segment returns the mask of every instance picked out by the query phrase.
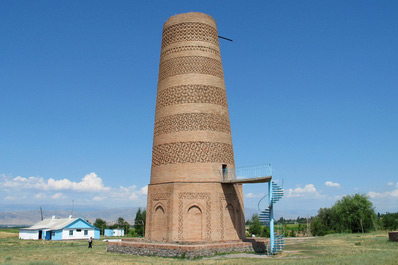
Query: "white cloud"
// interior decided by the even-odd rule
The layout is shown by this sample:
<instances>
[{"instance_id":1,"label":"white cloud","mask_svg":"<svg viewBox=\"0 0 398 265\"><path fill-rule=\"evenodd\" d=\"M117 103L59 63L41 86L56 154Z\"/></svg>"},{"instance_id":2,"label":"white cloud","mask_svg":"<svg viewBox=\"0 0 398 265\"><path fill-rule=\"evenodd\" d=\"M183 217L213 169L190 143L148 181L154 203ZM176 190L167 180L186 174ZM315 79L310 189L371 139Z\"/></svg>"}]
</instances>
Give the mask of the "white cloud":
<instances>
[{"instance_id":1,"label":"white cloud","mask_svg":"<svg viewBox=\"0 0 398 265\"><path fill-rule=\"evenodd\" d=\"M91 192L102 191L106 191L110 189L109 187L105 187L101 178L97 176L93 171L83 177L82 181L78 182L73 182L68 179L54 180L56 179L51 178L46 181L41 177L32 177L26 178L18 176L10 180L6 180L0 184L2 186L8 188L34 189L45 190L62 190L85 191Z\"/></svg>"},{"instance_id":2,"label":"white cloud","mask_svg":"<svg viewBox=\"0 0 398 265\"><path fill-rule=\"evenodd\" d=\"M247 193L246 196L246 198L260 198L264 196L264 194L257 194L251 193Z\"/></svg>"},{"instance_id":3,"label":"white cloud","mask_svg":"<svg viewBox=\"0 0 398 265\"><path fill-rule=\"evenodd\" d=\"M135 192L131 193L131 195L129 197L130 200L134 200L138 199L139 196L138 196L136 192Z\"/></svg>"},{"instance_id":4,"label":"white cloud","mask_svg":"<svg viewBox=\"0 0 398 265\"><path fill-rule=\"evenodd\" d=\"M143 186L140 190L136 191L136 186L132 186L128 188L123 188L123 190L129 194L129 197L127 197L131 200L135 200L139 199L139 198L147 195L148 191L148 186Z\"/></svg>"},{"instance_id":5,"label":"white cloud","mask_svg":"<svg viewBox=\"0 0 398 265\"><path fill-rule=\"evenodd\" d=\"M388 182L387 185L390 186L394 186L395 184L395 189L391 191L380 192L376 192L372 191L368 192L368 196L371 198L389 198L387 197L393 198L398 197L398 183Z\"/></svg>"},{"instance_id":6,"label":"white cloud","mask_svg":"<svg viewBox=\"0 0 398 265\"><path fill-rule=\"evenodd\" d=\"M148 192L148 186L144 186L137 190L137 186L133 185L128 187L121 186L118 188L112 188L109 190L103 192L102 191L100 196L96 196L91 200L97 201L101 201L105 200L110 201L117 201L121 202L126 201L140 201L145 202L146 197Z\"/></svg>"},{"instance_id":7,"label":"white cloud","mask_svg":"<svg viewBox=\"0 0 398 265\"><path fill-rule=\"evenodd\" d=\"M59 180L55 180L51 178L48 180L47 187L45 188L52 190L63 190L88 191L101 191L108 190L111 188L105 187L104 187L102 179L99 177L93 172L90 173L86 175L85 175L81 182L73 182L67 179Z\"/></svg>"},{"instance_id":8,"label":"white cloud","mask_svg":"<svg viewBox=\"0 0 398 265\"><path fill-rule=\"evenodd\" d=\"M388 197L398 197L398 189L395 189L397 190L382 192L376 192L372 191L368 192L368 196L371 198L375 198Z\"/></svg>"},{"instance_id":9,"label":"white cloud","mask_svg":"<svg viewBox=\"0 0 398 265\"><path fill-rule=\"evenodd\" d=\"M43 199L47 197L46 194L42 193L39 193L35 195L34 198L37 199Z\"/></svg>"},{"instance_id":10,"label":"white cloud","mask_svg":"<svg viewBox=\"0 0 398 265\"><path fill-rule=\"evenodd\" d=\"M308 184L303 187L305 188L298 187L294 189L287 189L286 192L286 196L289 197L319 197L320 195L313 184Z\"/></svg>"},{"instance_id":11,"label":"white cloud","mask_svg":"<svg viewBox=\"0 0 398 265\"><path fill-rule=\"evenodd\" d=\"M335 187L340 188L341 187L339 183L335 183L331 181L326 181L325 184L325 186L330 187Z\"/></svg>"},{"instance_id":12,"label":"white cloud","mask_svg":"<svg viewBox=\"0 0 398 265\"><path fill-rule=\"evenodd\" d=\"M53 199L62 199L67 197L65 196L61 193L56 193L50 197Z\"/></svg>"},{"instance_id":13,"label":"white cloud","mask_svg":"<svg viewBox=\"0 0 398 265\"><path fill-rule=\"evenodd\" d=\"M105 198L106 197L100 196L96 196L92 199L95 201L103 201Z\"/></svg>"},{"instance_id":14,"label":"white cloud","mask_svg":"<svg viewBox=\"0 0 398 265\"><path fill-rule=\"evenodd\" d=\"M146 195L148 194L148 186L145 186L140 189L141 194Z\"/></svg>"},{"instance_id":15,"label":"white cloud","mask_svg":"<svg viewBox=\"0 0 398 265\"><path fill-rule=\"evenodd\" d=\"M114 187L109 187L105 186L102 179L93 172L86 175L79 181L72 181L69 179L56 179L52 178L46 179L37 176L27 177L23 177L19 176L15 177L0 175L0 190L6 194L1 194L4 200L13 201L21 201L25 197L37 200L48 199L59 200L70 197L78 198L82 202L88 203L101 202L110 205L118 204L119 205L124 205L127 203L130 205L145 205L148 192L148 186L135 186L137 185Z\"/></svg>"}]
</instances>

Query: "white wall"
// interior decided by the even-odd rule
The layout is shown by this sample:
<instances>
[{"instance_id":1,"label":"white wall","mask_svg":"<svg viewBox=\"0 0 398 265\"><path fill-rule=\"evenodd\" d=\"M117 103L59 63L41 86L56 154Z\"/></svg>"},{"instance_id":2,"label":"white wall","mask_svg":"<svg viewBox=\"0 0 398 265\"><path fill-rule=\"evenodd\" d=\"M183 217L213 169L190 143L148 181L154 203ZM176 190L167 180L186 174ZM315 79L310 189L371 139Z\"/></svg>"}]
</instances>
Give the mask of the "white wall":
<instances>
[{"instance_id":1,"label":"white wall","mask_svg":"<svg viewBox=\"0 0 398 265\"><path fill-rule=\"evenodd\" d=\"M85 229L81 229L81 232L77 232L77 229L71 228L64 228L62 232L62 238L63 240L72 239L87 239L91 237L95 238L94 237L94 229L90 228ZM69 230L73 230L73 236L70 236L69 234ZM88 230L88 235L85 236L84 234L84 230Z\"/></svg>"},{"instance_id":2,"label":"white wall","mask_svg":"<svg viewBox=\"0 0 398 265\"><path fill-rule=\"evenodd\" d=\"M113 236L124 236L124 229L113 229L114 233Z\"/></svg>"},{"instance_id":3,"label":"white wall","mask_svg":"<svg viewBox=\"0 0 398 265\"><path fill-rule=\"evenodd\" d=\"M38 230L20 230L19 233L19 239L25 239L38 240L39 233ZM44 234L45 236L45 231Z\"/></svg>"}]
</instances>

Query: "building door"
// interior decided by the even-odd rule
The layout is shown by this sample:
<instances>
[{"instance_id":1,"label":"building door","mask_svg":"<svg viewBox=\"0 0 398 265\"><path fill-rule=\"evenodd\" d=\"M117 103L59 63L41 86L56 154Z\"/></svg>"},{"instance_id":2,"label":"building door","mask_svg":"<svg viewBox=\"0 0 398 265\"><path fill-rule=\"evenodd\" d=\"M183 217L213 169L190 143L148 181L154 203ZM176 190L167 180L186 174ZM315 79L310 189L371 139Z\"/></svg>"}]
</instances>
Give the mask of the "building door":
<instances>
[{"instance_id":1,"label":"building door","mask_svg":"<svg viewBox=\"0 0 398 265\"><path fill-rule=\"evenodd\" d=\"M226 164L222 164L222 174L223 180L227 180L228 179L228 175L227 166Z\"/></svg>"},{"instance_id":2,"label":"building door","mask_svg":"<svg viewBox=\"0 0 398 265\"><path fill-rule=\"evenodd\" d=\"M39 230L38 239L41 240L42 238L42 230Z\"/></svg>"}]
</instances>

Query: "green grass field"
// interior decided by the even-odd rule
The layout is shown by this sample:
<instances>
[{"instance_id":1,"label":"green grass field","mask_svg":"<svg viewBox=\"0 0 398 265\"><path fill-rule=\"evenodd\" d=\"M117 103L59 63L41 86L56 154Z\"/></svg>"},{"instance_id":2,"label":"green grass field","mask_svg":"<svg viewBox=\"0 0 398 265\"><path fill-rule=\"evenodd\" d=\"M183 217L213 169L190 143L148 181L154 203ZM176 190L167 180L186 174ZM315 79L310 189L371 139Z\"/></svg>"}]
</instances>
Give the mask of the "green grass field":
<instances>
[{"instance_id":1,"label":"green grass field","mask_svg":"<svg viewBox=\"0 0 398 265\"><path fill-rule=\"evenodd\" d=\"M144 257L112 253L106 253L104 241L95 241L93 249L87 249L87 241L64 241L60 242L19 240L16 232L0 230L0 264L43 264L47 265L54 264L155 264L159 265L166 264L262 264L315 264L398 264L398 242L388 242L387 232L381 232L366 234L337 234L314 238L296 238L288 239L284 252L280 255L268 258L263 255L256 255L263 258L231 258L227 255L222 255L210 259L206 258L189 261L190 260L154 257Z\"/></svg>"}]
</instances>

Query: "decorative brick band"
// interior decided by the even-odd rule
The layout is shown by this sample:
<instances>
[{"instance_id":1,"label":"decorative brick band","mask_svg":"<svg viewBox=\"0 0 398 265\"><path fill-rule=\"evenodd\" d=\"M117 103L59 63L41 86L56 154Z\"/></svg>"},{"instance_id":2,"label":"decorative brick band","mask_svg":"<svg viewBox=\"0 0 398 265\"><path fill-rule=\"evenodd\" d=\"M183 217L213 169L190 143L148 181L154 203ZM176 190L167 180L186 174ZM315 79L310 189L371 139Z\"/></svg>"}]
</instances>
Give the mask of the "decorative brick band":
<instances>
[{"instance_id":1,"label":"decorative brick band","mask_svg":"<svg viewBox=\"0 0 398 265\"><path fill-rule=\"evenodd\" d=\"M199 45L182 45L184 46L175 47L168 49L164 50L161 55L161 57L165 56L169 54L185 51L190 51L194 50L206 52L211 53L216 55L220 55L219 51L216 49L210 47Z\"/></svg>"},{"instance_id":2,"label":"decorative brick band","mask_svg":"<svg viewBox=\"0 0 398 265\"><path fill-rule=\"evenodd\" d=\"M187 103L204 103L215 104L227 107L227 100L226 93L225 89L217 87L198 84L192 84L186 85L175 86L164 89L158 91L156 107L157 110L163 107L171 105Z\"/></svg>"},{"instance_id":3,"label":"decorative brick band","mask_svg":"<svg viewBox=\"0 0 398 265\"><path fill-rule=\"evenodd\" d=\"M211 131L215 131L227 133L230 133L230 123L229 119L227 115L221 115L209 113L185 113L163 117L159 119L155 122L155 126L154 133L155 136L163 134L184 131L202 131L206 130Z\"/></svg>"},{"instance_id":4,"label":"decorative brick band","mask_svg":"<svg viewBox=\"0 0 398 265\"><path fill-rule=\"evenodd\" d=\"M217 163L234 164L234 158L232 145L230 144L214 142L177 142L175 143L166 144L158 145L153 147L152 160L152 166L157 166L167 164L190 163Z\"/></svg>"},{"instance_id":5,"label":"decorative brick band","mask_svg":"<svg viewBox=\"0 0 398 265\"><path fill-rule=\"evenodd\" d=\"M162 48L172 43L184 41L202 41L212 43L219 46L217 29L207 24L198 22L182 22L184 23L175 24L163 30L162 41Z\"/></svg>"},{"instance_id":6,"label":"decorative brick band","mask_svg":"<svg viewBox=\"0 0 398 265\"><path fill-rule=\"evenodd\" d=\"M223 79L223 72L222 65L221 61L212 58L200 56L185 56L183 57L178 57L170 59L160 63L159 72L159 81L165 78L177 75L193 73L206 74L216 76Z\"/></svg>"}]
</instances>

